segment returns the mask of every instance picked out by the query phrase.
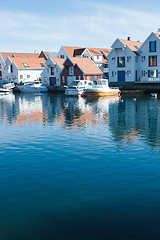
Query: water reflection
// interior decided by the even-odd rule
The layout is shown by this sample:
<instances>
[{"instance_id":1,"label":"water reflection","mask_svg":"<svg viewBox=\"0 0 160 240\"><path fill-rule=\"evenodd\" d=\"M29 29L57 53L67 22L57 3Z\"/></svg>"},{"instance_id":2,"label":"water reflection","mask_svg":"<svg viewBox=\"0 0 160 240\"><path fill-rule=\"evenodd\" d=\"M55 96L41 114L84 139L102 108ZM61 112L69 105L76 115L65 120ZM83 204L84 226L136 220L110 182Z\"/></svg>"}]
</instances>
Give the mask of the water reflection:
<instances>
[{"instance_id":1,"label":"water reflection","mask_svg":"<svg viewBox=\"0 0 160 240\"><path fill-rule=\"evenodd\" d=\"M160 123L159 125L160 117L160 99L153 99L149 96L140 95L134 96L126 96L111 98L88 99L78 98L69 98L62 94L40 94L36 95L32 94L17 94L19 95L10 94L8 95L0 96L0 121L1 125L6 124L20 126L37 124L47 126L57 125L68 129L75 128L81 129L82 128L87 128L90 124L93 128L96 125L101 124L109 127L111 133L115 141L118 142L132 144L133 141L143 137L147 140L148 143L154 146L159 146L160 140Z\"/></svg>"}]
</instances>

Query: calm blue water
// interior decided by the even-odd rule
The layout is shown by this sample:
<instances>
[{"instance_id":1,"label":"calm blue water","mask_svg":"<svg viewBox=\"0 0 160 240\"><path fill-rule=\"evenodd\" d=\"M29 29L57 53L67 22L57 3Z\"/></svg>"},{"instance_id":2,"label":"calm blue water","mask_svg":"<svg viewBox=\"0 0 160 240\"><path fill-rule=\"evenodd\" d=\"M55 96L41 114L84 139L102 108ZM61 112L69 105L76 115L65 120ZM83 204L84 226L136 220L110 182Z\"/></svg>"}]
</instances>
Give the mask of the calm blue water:
<instances>
[{"instance_id":1,"label":"calm blue water","mask_svg":"<svg viewBox=\"0 0 160 240\"><path fill-rule=\"evenodd\" d=\"M40 95L10 95L0 96L0 240L37 240L54 239L63 240L126 239L160 239L160 99L153 99L148 95L125 95L120 98L91 100L72 98L67 98L63 95L44 94Z\"/></svg>"}]
</instances>

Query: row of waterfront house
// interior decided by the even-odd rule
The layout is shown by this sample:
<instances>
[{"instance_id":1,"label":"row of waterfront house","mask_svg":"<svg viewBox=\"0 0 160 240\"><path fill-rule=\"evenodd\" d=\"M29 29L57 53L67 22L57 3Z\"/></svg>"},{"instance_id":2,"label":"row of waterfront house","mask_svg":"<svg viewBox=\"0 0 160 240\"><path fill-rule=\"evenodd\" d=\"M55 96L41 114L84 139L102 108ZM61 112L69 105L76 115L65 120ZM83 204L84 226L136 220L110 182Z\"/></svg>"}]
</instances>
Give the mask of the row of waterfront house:
<instances>
[{"instance_id":1,"label":"row of waterfront house","mask_svg":"<svg viewBox=\"0 0 160 240\"><path fill-rule=\"evenodd\" d=\"M79 47L72 47L62 46L58 53L42 51L40 54L36 53L12 53L0 52L0 83L6 83L10 82L17 83L34 80L41 79L43 85L52 86L65 86L70 84L73 80L77 79L84 80L96 78L108 78L111 86L117 86L121 88L127 89L160 88L160 34L152 32L144 42L132 41L129 37L125 40L117 38L110 49Z\"/></svg>"}]
</instances>

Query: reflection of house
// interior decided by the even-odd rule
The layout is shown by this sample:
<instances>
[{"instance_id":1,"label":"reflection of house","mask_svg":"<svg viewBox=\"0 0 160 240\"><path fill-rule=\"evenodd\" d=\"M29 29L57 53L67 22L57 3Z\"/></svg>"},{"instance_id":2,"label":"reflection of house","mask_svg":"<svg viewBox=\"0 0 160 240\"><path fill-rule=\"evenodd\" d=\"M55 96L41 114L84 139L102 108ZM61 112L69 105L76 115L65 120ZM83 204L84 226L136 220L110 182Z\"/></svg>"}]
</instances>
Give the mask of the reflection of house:
<instances>
[{"instance_id":1,"label":"reflection of house","mask_svg":"<svg viewBox=\"0 0 160 240\"><path fill-rule=\"evenodd\" d=\"M0 81L4 81L3 82L6 80L5 77L4 66L5 68L5 62L9 56L10 59L17 57L20 58L38 58L39 56L39 54L37 53L15 53L5 52L1 52L0 55Z\"/></svg>"},{"instance_id":2,"label":"reflection of house","mask_svg":"<svg viewBox=\"0 0 160 240\"><path fill-rule=\"evenodd\" d=\"M137 81L138 77L139 61L138 54L138 50L142 44L143 43L139 42L131 41L129 37L128 40L116 39L117 40L113 43L111 52L108 54L109 62L109 78L110 84L116 83L120 86L123 82L129 82L129 83Z\"/></svg>"},{"instance_id":3,"label":"reflection of house","mask_svg":"<svg viewBox=\"0 0 160 240\"><path fill-rule=\"evenodd\" d=\"M64 61L64 59L53 58L49 58L46 62L46 66L41 75L42 80L42 84L44 85L53 86L59 86L60 84L60 74L62 70Z\"/></svg>"},{"instance_id":4,"label":"reflection of house","mask_svg":"<svg viewBox=\"0 0 160 240\"><path fill-rule=\"evenodd\" d=\"M148 142L152 145L156 145L160 143L160 126L159 124L160 114L158 110L160 107L160 102L152 100L152 99L144 101L143 96L141 100L141 98L137 99L137 101L132 98L125 98L117 104L111 105L109 109L109 125L112 133L116 141L123 142L129 142L133 141L139 137L140 136L147 139L146 143L147 142Z\"/></svg>"},{"instance_id":5,"label":"reflection of house","mask_svg":"<svg viewBox=\"0 0 160 240\"><path fill-rule=\"evenodd\" d=\"M40 74L41 74L45 66L45 60L42 58L20 58L16 57L14 58L7 58L5 65L4 72L5 70L5 78L7 81L8 82L12 82L17 83L27 81L36 80L40 78Z\"/></svg>"},{"instance_id":6,"label":"reflection of house","mask_svg":"<svg viewBox=\"0 0 160 240\"><path fill-rule=\"evenodd\" d=\"M102 72L96 66L91 59L87 58L67 58L64 63L63 62L64 67L61 73L61 84L62 86L67 85L67 86L71 84L73 80L88 80L94 78L101 78L102 76Z\"/></svg>"},{"instance_id":7,"label":"reflection of house","mask_svg":"<svg viewBox=\"0 0 160 240\"><path fill-rule=\"evenodd\" d=\"M56 58L57 56L57 52L51 52L45 51L41 51L40 55L39 53L39 58L44 58L46 61L50 58Z\"/></svg>"},{"instance_id":8,"label":"reflection of house","mask_svg":"<svg viewBox=\"0 0 160 240\"><path fill-rule=\"evenodd\" d=\"M57 55L58 58L76 57L81 58L89 58L93 60L96 65L103 73L103 78L108 77L108 61L107 56L110 51L110 49L94 48L88 48L72 47L62 46Z\"/></svg>"}]
</instances>

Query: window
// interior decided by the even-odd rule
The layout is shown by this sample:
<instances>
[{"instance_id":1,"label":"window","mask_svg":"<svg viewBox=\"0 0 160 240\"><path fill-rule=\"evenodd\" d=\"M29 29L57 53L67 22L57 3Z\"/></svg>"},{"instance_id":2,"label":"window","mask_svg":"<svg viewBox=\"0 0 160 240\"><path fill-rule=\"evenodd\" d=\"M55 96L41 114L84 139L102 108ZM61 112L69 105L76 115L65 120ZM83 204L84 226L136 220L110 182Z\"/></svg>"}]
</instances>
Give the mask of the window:
<instances>
[{"instance_id":1,"label":"window","mask_svg":"<svg viewBox=\"0 0 160 240\"><path fill-rule=\"evenodd\" d=\"M135 57L135 61L138 62L138 57Z\"/></svg>"},{"instance_id":2,"label":"window","mask_svg":"<svg viewBox=\"0 0 160 240\"><path fill-rule=\"evenodd\" d=\"M131 57L127 57L127 62L131 62Z\"/></svg>"},{"instance_id":3,"label":"window","mask_svg":"<svg viewBox=\"0 0 160 240\"><path fill-rule=\"evenodd\" d=\"M131 71L127 71L127 76L130 77L131 75Z\"/></svg>"},{"instance_id":4,"label":"window","mask_svg":"<svg viewBox=\"0 0 160 240\"><path fill-rule=\"evenodd\" d=\"M2 72L0 70L0 77L2 77Z\"/></svg>"},{"instance_id":5,"label":"window","mask_svg":"<svg viewBox=\"0 0 160 240\"><path fill-rule=\"evenodd\" d=\"M44 78L44 82L47 82L47 78Z\"/></svg>"},{"instance_id":6,"label":"window","mask_svg":"<svg viewBox=\"0 0 160 240\"><path fill-rule=\"evenodd\" d=\"M51 75L54 75L54 67L51 67Z\"/></svg>"},{"instance_id":7,"label":"window","mask_svg":"<svg viewBox=\"0 0 160 240\"><path fill-rule=\"evenodd\" d=\"M108 68L108 64L104 64L104 68Z\"/></svg>"},{"instance_id":8,"label":"window","mask_svg":"<svg viewBox=\"0 0 160 240\"><path fill-rule=\"evenodd\" d=\"M81 80L81 76L78 76L78 80Z\"/></svg>"},{"instance_id":9,"label":"window","mask_svg":"<svg viewBox=\"0 0 160 240\"><path fill-rule=\"evenodd\" d=\"M23 79L23 75L20 75L20 79Z\"/></svg>"},{"instance_id":10,"label":"window","mask_svg":"<svg viewBox=\"0 0 160 240\"><path fill-rule=\"evenodd\" d=\"M13 65L11 65L10 68L11 73L13 73Z\"/></svg>"},{"instance_id":11,"label":"window","mask_svg":"<svg viewBox=\"0 0 160 240\"><path fill-rule=\"evenodd\" d=\"M145 62L145 56L142 56L142 62Z\"/></svg>"},{"instance_id":12,"label":"window","mask_svg":"<svg viewBox=\"0 0 160 240\"><path fill-rule=\"evenodd\" d=\"M149 66L153 67L151 66L157 66L157 56L149 56Z\"/></svg>"},{"instance_id":13,"label":"window","mask_svg":"<svg viewBox=\"0 0 160 240\"><path fill-rule=\"evenodd\" d=\"M148 70L148 77L153 77L151 78L158 77L158 70Z\"/></svg>"},{"instance_id":14,"label":"window","mask_svg":"<svg viewBox=\"0 0 160 240\"><path fill-rule=\"evenodd\" d=\"M30 75L27 75L27 78L30 78Z\"/></svg>"},{"instance_id":15,"label":"window","mask_svg":"<svg viewBox=\"0 0 160 240\"><path fill-rule=\"evenodd\" d=\"M62 76L62 82L65 83L65 78L66 77Z\"/></svg>"},{"instance_id":16,"label":"window","mask_svg":"<svg viewBox=\"0 0 160 240\"><path fill-rule=\"evenodd\" d=\"M74 75L74 67L72 66L70 67L69 68L69 75Z\"/></svg>"},{"instance_id":17,"label":"window","mask_svg":"<svg viewBox=\"0 0 160 240\"><path fill-rule=\"evenodd\" d=\"M28 67L30 66L26 63L24 63L22 64L26 67Z\"/></svg>"},{"instance_id":18,"label":"window","mask_svg":"<svg viewBox=\"0 0 160 240\"><path fill-rule=\"evenodd\" d=\"M45 67L45 64L44 63L40 63L42 67Z\"/></svg>"},{"instance_id":19,"label":"window","mask_svg":"<svg viewBox=\"0 0 160 240\"><path fill-rule=\"evenodd\" d=\"M60 55L60 58L65 58L65 56L64 55Z\"/></svg>"},{"instance_id":20,"label":"window","mask_svg":"<svg viewBox=\"0 0 160 240\"><path fill-rule=\"evenodd\" d=\"M112 63L115 63L115 57L112 57Z\"/></svg>"},{"instance_id":21,"label":"window","mask_svg":"<svg viewBox=\"0 0 160 240\"><path fill-rule=\"evenodd\" d=\"M57 72L58 74L58 68L56 68Z\"/></svg>"},{"instance_id":22,"label":"window","mask_svg":"<svg viewBox=\"0 0 160 240\"><path fill-rule=\"evenodd\" d=\"M146 75L145 74L146 72L142 70L142 77Z\"/></svg>"},{"instance_id":23,"label":"window","mask_svg":"<svg viewBox=\"0 0 160 240\"><path fill-rule=\"evenodd\" d=\"M97 59L99 59L99 56L97 54Z\"/></svg>"},{"instance_id":24,"label":"window","mask_svg":"<svg viewBox=\"0 0 160 240\"><path fill-rule=\"evenodd\" d=\"M150 41L149 44L149 52L156 52L156 41Z\"/></svg>"},{"instance_id":25,"label":"window","mask_svg":"<svg viewBox=\"0 0 160 240\"><path fill-rule=\"evenodd\" d=\"M118 62L118 67L125 67L125 57L119 57L117 58Z\"/></svg>"},{"instance_id":26,"label":"window","mask_svg":"<svg viewBox=\"0 0 160 240\"><path fill-rule=\"evenodd\" d=\"M112 77L114 77L114 71L112 71Z\"/></svg>"}]
</instances>

